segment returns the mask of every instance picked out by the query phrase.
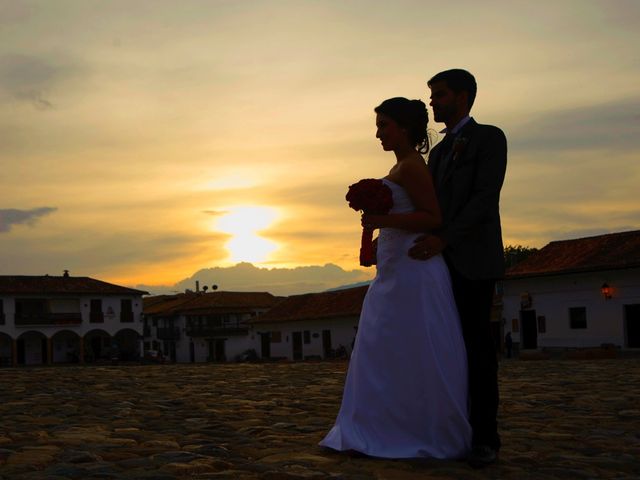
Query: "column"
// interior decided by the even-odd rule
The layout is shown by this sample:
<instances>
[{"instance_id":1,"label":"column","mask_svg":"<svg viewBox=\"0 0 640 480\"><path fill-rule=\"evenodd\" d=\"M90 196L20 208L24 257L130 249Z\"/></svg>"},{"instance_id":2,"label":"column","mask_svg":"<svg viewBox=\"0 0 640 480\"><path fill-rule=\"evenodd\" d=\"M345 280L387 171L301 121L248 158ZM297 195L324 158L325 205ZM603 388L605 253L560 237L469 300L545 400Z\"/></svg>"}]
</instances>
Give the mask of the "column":
<instances>
[{"instance_id":1,"label":"column","mask_svg":"<svg viewBox=\"0 0 640 480\"><path fill-rule=\"evenodd\" d=\"M13 368L18 366L17 349L17 341L16 339L12 339L12 364Z\"/></svg>"},{"instance_id":2,"label":"column","mask_svg":"<svg viewBox=\"0 0 640 480\"><path fill-rule=\"evenodd\" d=\"M50 365L51 364L53 363L52 359L53 355L53 345L52 338L47 338L47 354L46 363Z\"/></svg>"},{"instance_id":3,"label":"column","mask_svg":"<svg viewBox=\"0 0 640 480\"><path fill-rule=\"evenodd\" d=\"M79 353L79 362L80 364L84 364L84 336L80 336Z\"/></svg>"}]
</instances>

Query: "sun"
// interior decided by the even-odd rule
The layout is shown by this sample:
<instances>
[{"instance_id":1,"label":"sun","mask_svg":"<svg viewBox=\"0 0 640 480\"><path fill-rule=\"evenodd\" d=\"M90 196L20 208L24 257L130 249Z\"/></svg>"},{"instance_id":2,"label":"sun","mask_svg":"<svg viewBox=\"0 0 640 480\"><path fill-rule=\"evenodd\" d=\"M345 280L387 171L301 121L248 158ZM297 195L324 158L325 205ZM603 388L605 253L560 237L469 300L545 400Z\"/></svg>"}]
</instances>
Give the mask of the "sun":
<instances>
[{"instance_id":1,"label":"sun","mask_svg":"<svg viewBox=\"0 0 640 480\"><path fill-rule=\"evenodd\" d=\"M274 242L264 238L257 233L272 225L278 217L278 213L274 208L259 206L238 206L224 209L226 213L217 220L216 229L232 235L232 237L225 246L229 252L229 261L235 263L239 262L260 263L266 261L271 253L278 249L278 245Z\"/></svg>"}]
</instances>

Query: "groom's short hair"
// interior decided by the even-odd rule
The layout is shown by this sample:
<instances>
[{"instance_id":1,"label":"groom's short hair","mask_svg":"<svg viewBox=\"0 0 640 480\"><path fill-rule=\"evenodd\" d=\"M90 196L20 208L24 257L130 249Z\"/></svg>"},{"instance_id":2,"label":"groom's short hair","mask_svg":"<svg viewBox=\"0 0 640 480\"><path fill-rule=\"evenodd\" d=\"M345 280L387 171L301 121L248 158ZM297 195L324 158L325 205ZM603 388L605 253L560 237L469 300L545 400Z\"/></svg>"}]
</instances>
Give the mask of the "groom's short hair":
<instances>
[{"instance_id":1,"label":"groom's short hair","mask_svg":"<svg viewBox=\"0 0 640 480\"><path fill-rule=\"evenodd\" d=\"M468 108L471 109L475 99L477 91L477 85L474 76L468 71L461 69L450 69L439 73L432 77L427 83L429 87L436 82L444 81L450 89L457 93L465 90L468 94Z\"/></svg>"}]
</instances>

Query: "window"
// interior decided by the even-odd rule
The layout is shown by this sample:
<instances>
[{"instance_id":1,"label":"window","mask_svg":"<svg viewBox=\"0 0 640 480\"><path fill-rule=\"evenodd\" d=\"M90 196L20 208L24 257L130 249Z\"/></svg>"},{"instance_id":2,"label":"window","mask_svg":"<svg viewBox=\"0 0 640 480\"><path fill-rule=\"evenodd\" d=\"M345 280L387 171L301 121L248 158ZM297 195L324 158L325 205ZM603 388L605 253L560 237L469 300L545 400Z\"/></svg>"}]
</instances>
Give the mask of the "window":
<instances>
[{"instance_id":1,"label":"window","mask_svg":"<svg viewBox=\"0 0 640 480\"><path fill-rule=\"evenodd\" d=\"M304 344L310 344L311 342L311 338L310 331L304 331Z\"/></svg>"},{"instance_id":2,"label":"window","mask_svg":"<svg viewBox=\"0 0 640 480\"><path fill-rule=\"evenodd\" d=\"M44 299L15 299L15 325L28 325L46 323L46 319L49 309L48 302Z\"/></svg>"},{"instance_id":3,"label":"window","mask_svg":"<svg viewBox=\"0 0 640 480\"><path fill-rule=\"evenodd\" d=\"M132 301L131 299L121 299L120 322L133 322L133 318Z\"/></svg>"},{"instance_id":4,"label":"window","mask_svg":"<svg viewBox=\"0 0 640 480\"><path fill-rule=\"evenodd\" d=\"M587 327L586 311L586 307L569 307L570 329L586 329Z\"/></svg>"},{"instance_id":5,"label":"window","mask_svg":"<svg viewBox=\"0 0 640 480\"><path fill-rule=\"evenodd\" d=\"M282 341L282 336L280 331L272 331L270 336L271 340L271 343L281 343Z\"/></svg>"},{"instance_id":6,"label":"window","mask_svg":"<svg viewBox=\"0 0 640 480\"><path fill-rule=\"evenodd\" d=\"M538 332L541 333L546 333L546 317L544 316L538 316Z\"/></svg>"},{"instance_id":7,"label":"window","mask_svg":"<svg viewBox=\"0 0 640 480\"><path fill-rule=\"evenodd\" d=\"M519 332L519 324L518 319L514 318L513 320L512 318L512 332L517 333Z\"/></svg>"},{"instance_id":8,"label":"window","mask_svg":"<svg viewBox=\"0 0 640 480\"><path fill-rule=\"evenodd\" d=\"M104 315L102 309L102 299L91 299L90 304L90 323L100 323L104 322Z\"/></svg>"}]
</instances>

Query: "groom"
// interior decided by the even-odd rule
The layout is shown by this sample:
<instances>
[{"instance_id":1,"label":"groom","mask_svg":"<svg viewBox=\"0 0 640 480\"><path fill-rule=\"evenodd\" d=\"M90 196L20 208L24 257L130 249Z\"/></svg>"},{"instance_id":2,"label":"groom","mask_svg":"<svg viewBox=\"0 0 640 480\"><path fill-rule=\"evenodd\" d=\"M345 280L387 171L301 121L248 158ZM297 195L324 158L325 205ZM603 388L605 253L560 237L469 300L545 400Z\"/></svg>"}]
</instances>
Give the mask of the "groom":
<instances>
[{"instance_id":1,"label":"groom","mask_svg":"<svg viewBox=\"0 0 640 480\"><path fill-rule=\"evenodd\" d=\"M501 444L497 429L498 389L496 352L490 329L490 318L495 282L504 275L504 258L499 211L499 199L506 169L507 149L505 134L495 126L478 124L469 115L477 90L475 78L465 70L453 69L439 73L429 80L430 96L435 121L446 124L444 140L434 147L429 156L428 166L432 174L442 213L443 227L440 231L420 237L409 253L414 259L425 260L442 252L450 270L454 295L459 312L468 356L469 380L470 421L473 431L472 450L468 460L472 467L482 467L495 462Z\"/></svg>"}]
</instances>

